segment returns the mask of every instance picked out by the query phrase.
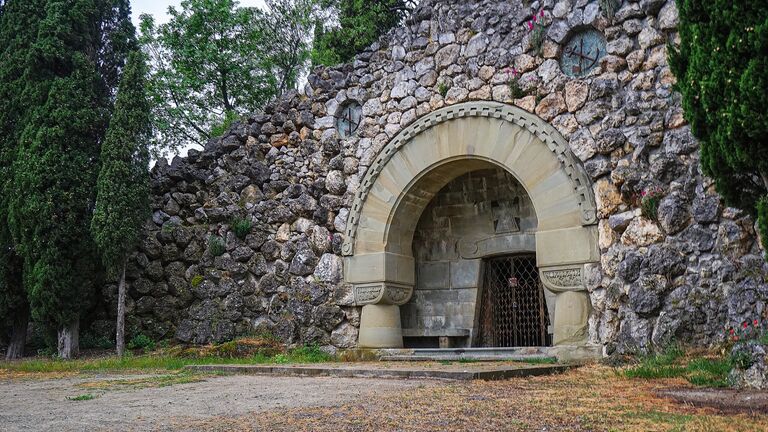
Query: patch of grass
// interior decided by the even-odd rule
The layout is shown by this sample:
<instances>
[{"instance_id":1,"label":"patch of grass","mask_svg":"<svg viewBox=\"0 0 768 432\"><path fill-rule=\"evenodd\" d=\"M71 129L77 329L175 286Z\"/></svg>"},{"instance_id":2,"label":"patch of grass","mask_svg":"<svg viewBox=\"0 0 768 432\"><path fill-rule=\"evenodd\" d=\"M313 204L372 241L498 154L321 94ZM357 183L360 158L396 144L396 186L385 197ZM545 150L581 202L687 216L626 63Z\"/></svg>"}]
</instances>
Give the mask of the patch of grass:
<instances>
[{"instance_id":1,"label":"patch of grass","mask_svg":"<svg viewBox=\"0 0 768 432\"><path fill-rule=\"evenodd\" d=\"M716 358L717 359L701 358L690 361L687 367L688 375L687 379L691 383L698 386L715 387L729 387L728 377L729 373L733 366L730 359Z\"/></svg>"},{"instance_id":2,"label":"patch of grass","mask_svg":"<svg viewBox=\"0 0 768 432\"><path fill-rule=\"evenodd\" d=\"M203 376L185 372L178 373L131 379L103 380L79 384L80 387L91 389L109 390L130 389L155 388L166 387L181 384L193 383L203 381Z\"/></svg>"},{"instance_id":3,"label":"patch of grass","mask_svg":"<svg viewBox=\"0 0 768 432\"><path fill-rule=\"evenodd\" d=\"M671 347L662 353L643 357L637 365L624 370L623 375L629 378L654 379L675 378L684 378L693 385L708 387L728 387L728 374L733 366L733 361L726 357L698 357L686 359L683 351L678 347Z\"/></svg>"},{"instance_id":4,"label":"patch of grass","mask_svg":"<svg viewBox=\"0 0 768 432\"><path fill-rule=\"evenodd\" d=\"M671 346L661 353L648 355L640 358L640 361L638 365L631 367L624 371L625 376L629 378L642 378L646 379L679 377L685 374L686 368L678 363L684 353L678 346Z\"/></svg>"},{"instance_id":5,"label":"patch of grass","mask_svg":"<svg viewBox=\"0 0 768 432\"><path fill-rule=\"evenodd\" d=\"M524 360L525 363L532 364L557 364L558 362L557 358L555 357L544 357L542 358L533 358Z\"/></svg>"},{"instance_id":6,"label":"patch of grass","mask_svg":"<svg viewBox=\"0 0 768 432\"><path fill-rule=\"evenodd\" d=\"M10 362L0 361L0 369L12 372L38 373L71 372L142 371L176 371L190 365L246 364L288 364L334 362L339 359L322 351L316 346L301 347L278 353L274 349L263 350L243 351L239 358L221 346L230 346L231 342L207 347L197 347L184 350L173 350L138 356L127 356L120 358L115 356L67 361L58 359L44 359L40 358Z\"/></svg>"},{"instance_id":7,"label":"patch of grass","mask_svg":"<svg viewBox=\"0 0 768 432\"><path fill-rule=\"evenodd\" d=\"M65 399L72 401L86 401L95 399L97 397L94 395L89 393L87 394L83 394L78 396L72 397L68 397Z\"/></svg>"}]
</instances>

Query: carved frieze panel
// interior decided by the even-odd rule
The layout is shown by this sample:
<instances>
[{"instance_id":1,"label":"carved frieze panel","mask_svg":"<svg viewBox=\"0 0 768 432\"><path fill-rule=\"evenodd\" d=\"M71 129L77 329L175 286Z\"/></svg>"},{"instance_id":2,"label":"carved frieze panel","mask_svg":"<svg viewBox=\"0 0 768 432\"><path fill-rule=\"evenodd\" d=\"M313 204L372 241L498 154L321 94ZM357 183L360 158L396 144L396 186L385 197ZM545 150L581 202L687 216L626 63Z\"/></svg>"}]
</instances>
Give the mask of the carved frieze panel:
<instances>
[{"instance_id":1,"label":"carved frieze panel","mask_svg":"<svg viewBox=\"0 0 768 432\"><path fill-rule=\"evenodd\" d=\"M550 290L554 292L575 291L579 291L586 290L584 279L584 273L583 264L578 265L557 267L549 267L540 269L541 279L545 286Z\"/></svg>"},{"instance_id":2,"label":"carved frieze panel","mask_svg":"<svg viewBox=\"0 0 768 432\"><path fill-rule=\"evenodd\" d=\"M374 283L370 284L354 285L354 291L355 305L378 304L401 305L407 303L410 299L413 293L413 286L384 283Z\"/></svg>"}]
</instances>

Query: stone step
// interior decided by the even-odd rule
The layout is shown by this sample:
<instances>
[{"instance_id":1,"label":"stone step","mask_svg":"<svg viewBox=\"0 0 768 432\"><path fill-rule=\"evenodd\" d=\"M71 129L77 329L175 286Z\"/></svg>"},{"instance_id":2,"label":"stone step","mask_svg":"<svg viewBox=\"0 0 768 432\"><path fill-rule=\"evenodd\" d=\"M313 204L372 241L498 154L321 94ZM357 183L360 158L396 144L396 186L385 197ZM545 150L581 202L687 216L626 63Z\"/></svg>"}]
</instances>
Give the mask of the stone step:
<instances>
[{"instance_id":1,"label":"stone step","mask_svg":"<svg viewBox=\"0 0 768 432\"><path fill-rule=\"evenodd\" d=\"M497 361L501 360L522 361L530 360L537 361L542 358L555 358L561 363L586 363L602 358L602 347L597 345L560 345L548 347L521 347L499 348L430 348L408 349L383 349L373 350L377 358L390 361L405 360L432 360L440 361L478 360Z\"/></svg>"},{"instance_id":2,"label":"stone step","mask_svg":"<svg viewBox=\"0 0 768 432\"><path fill-rule=\"evenodd\" d=\"M379 358L383 361L459 361L463 360L482 361L522 361L540 362L548 360L556 361L556 355L547 347L513 347L509 348L430 348L408 349L385 349L379 350Z\"/></svg>"},{"instance_id":3,"label":"stone step","mask_svg":"<svg viewBox=\"0 0 768 432\"><path fill-rule=\"evenodd\" d=\"M574 367L570 365L508 365L491 366L484 364L454 365L430 365L420 366L416 365L370 364L357 365L353 363L349 364L299 365L189 365L185 369L196 373L241 374L283 376L325 376L345 378L389 378L412 379L465 380L495 380L562 373Z\"/></svg>"}]
</instances>

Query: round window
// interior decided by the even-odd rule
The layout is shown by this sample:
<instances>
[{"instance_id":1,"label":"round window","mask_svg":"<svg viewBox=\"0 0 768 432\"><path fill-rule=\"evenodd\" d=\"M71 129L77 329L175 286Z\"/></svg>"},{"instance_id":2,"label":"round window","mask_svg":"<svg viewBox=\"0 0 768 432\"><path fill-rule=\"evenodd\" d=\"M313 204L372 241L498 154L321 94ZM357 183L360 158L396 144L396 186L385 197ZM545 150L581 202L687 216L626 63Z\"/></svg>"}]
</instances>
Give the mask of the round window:
<instances>
[{"instance_id":1,"label":"round window","mask_svg":"<svg viewBox=\"0 0 768 432\"><path fill-rule=\"evenodd\" d=\"M362 119L362 106L356 100L349 100L342 104L336 116L336 129L341 137L346 138L353 135L359 127Z\"/></svg>"},{"instance_id":2,"label":"round window","mask_svg":"<svg viewBox=\"0 0 768 432\"><path fill-rule=\"evenodd\" d=\"M586 75L599 65L599 61L606 53L606 40L602 33L594 29L585 29L574 34L567 42L563 48L560 59L560 66L562 71L567 75L575 77L581 77Z\"/></svg>"}]
</instances>

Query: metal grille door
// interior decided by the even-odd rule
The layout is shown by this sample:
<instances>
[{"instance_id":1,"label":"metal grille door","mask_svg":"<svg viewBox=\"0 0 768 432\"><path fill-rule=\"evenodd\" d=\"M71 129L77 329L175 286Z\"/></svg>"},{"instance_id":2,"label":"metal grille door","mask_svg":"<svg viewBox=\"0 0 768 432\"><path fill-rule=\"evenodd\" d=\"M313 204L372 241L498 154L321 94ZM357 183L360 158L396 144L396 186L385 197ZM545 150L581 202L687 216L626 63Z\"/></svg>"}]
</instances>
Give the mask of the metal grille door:
<instances>
[{"instance_id":1,"label":"metal grille door","mask_svg":"<svg viewBox=\"0 0 768 432\"><path fill-rule=\"evenodd\" d=\"M549 344L547 332L548 318L542 285L539 278L535 255L520 255L508 257L494 258L487 261L485 268L485 279L482 292L478 340L481 347L501 347L544 346Z\"/></svg>"}]
</instances>

